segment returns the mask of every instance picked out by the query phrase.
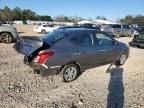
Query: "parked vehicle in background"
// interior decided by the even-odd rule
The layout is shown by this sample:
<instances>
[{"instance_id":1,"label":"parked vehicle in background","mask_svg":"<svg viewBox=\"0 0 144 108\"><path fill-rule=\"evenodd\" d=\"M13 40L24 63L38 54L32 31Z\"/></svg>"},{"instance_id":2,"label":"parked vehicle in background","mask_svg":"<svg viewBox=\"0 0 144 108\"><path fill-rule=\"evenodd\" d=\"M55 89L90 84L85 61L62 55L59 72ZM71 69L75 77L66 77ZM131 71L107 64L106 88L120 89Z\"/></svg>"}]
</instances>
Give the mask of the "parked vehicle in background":
<instances>
[{"instance_id":1,"label":"parked vehicle in background","mask_svg":"<svg viewBox=\"0 0 144 108\"><path fill-rule=\"evenodd\" d=\"M57 30L56 31L49 33L39 38L35 39L29 39L21 40L15 44L14 48L20 53L26 56L24 58L24 63L28 65L34 69L34 71L36 71L42 74L56 74L61 73L63 76L64 81L68 82L71 81L75 80L81 73L87 69L111 63L113 63L117 66L119 66L123 65L128 57L129 53L129 47L125 44L117 41L110 35L104 32L98 31L93 29L79 28L69 28L65 29Z\"/></svg>"},{"instance_id":2,"label":"parked vehicle in background","mask_svg":"<svg viewBox=\"0 0 144 108\"><path fill-rule=\"evenodd\" d=\"M132 42L130 42L131 47L132 46L143 47L144 49L144 30L140 30L140 32L139 30L137 35L134 35Z\"/></svg>"},{"instance_id":3,"label":"parked vehicle in background","mask_svg":"<svg viewBox=\"0 0 144 108\"><path fill-rule=\"evenodd\" d=\"M0 25L0 42L5 43L10 43L15 41L19 39L18 33L15 27L8 26Z\"/></svg>"},{"instance_id":4,"label":"parked vehicle in background","mask_svg":"<svg viewBox=\"0 0 144 108\"><path fill-rule=\"evenodd\" d=\"M84 28L95 29L96 30L100 30L100 26L93 24L88 24L87 23L79 25Z\"/></svg>"},{"instance_id":5,"label":"parked vehicle in background","mask_svg":"<svg viewBox=\"0 0 144 108\"><path fill-rule=\"evenodd\" d=\"M109 32L110 33L114 36L116 37L127 36L132 37L134 35L134 31L129 25L123 24L125 25L115 24L111 24L107 25L103 25L101 29L101 31Z\"/></svg>"},{"instance_id":6,"label":"parked vehicle in background","mask_svg":"<svg viewBox=\"0 0 144 108\"><path fill-rule=\"evenodd\" d=\"M144 25L137 25L133 27L136 31L142 31L143 30L144 32Z\"/></svg>"},{"instance_id":7,"label":"parked vehicle in background","mask_svg":"<svg viewBox=\"0 0 144 108\"><path fill-rule=\"evenodd\" d=\"M38 25L34 27L34 31L39 33L46 34L46 33L51 32L59 27L57 26L46 24L41 24L43 25Z\"/></svg>"},{"instance_id":8,"label":"parked vehicle in background","mask_svg":"<svg viewBox=\"0 0 144 108\"><path fill-rule=\"evenodd\" d=\"M69 26L63 26L58 28L58 29L62 29L73 28L85 28L89 29L100 30L100 26L98 26L94 24L80 24L82 25Z\"/></svg>"}]
</instances>

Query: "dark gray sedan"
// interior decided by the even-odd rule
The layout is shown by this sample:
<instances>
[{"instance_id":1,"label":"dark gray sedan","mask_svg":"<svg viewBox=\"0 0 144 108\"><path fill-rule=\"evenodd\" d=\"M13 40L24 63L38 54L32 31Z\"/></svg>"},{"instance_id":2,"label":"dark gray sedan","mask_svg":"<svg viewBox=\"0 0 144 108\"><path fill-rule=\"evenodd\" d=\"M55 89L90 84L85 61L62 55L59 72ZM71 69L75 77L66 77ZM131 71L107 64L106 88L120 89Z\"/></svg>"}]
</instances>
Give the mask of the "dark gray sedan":
<instances>
[{"instance_id":1,"label":"dark gray sedan","mask_svg":"<svg viewBox=\"0 0 144 108\"><path fill-rule=\"evenodd\" d=\"M43 75L48 74L53 74L62 73L64 81L68 82L71 81L75 80L81 73L87 69L111 63L113 63L117 66L119 66L123 65L128 57L129 53L129 48L126 44L119 42L114 39L108 34L107 33L85 28L68 28L66 29L57 30L55 31L47 34L39 38L28 39L24 39L17 42L14 47L18 52L23 54L24 55L25 55L24 59L24 63L28 65L33 68L35 72L38 72Z\"/></svg>"}]
</instances>

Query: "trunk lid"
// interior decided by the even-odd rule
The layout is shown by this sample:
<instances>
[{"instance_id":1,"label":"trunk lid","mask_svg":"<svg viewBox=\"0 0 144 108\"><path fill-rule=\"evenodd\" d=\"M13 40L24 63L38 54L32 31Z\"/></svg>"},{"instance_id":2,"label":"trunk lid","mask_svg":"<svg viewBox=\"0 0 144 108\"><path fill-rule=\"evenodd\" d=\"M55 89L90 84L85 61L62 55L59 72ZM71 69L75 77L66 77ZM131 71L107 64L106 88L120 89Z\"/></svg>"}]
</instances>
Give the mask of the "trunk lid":
<instances>
[{"instance_id":1,"label":"trunk lid","mask_svg":"<svg viewBox=\"0 0 144 108\"><path fill-rule=\"evenodd\" d=\"M24 55L29 56L34 52L39 49L41 49L44 44L44 42L39 38L24 38L26 39L22 39L15 43L17 44L14 45L14 49L18 52Z\"/></svg>"}]
</instances>

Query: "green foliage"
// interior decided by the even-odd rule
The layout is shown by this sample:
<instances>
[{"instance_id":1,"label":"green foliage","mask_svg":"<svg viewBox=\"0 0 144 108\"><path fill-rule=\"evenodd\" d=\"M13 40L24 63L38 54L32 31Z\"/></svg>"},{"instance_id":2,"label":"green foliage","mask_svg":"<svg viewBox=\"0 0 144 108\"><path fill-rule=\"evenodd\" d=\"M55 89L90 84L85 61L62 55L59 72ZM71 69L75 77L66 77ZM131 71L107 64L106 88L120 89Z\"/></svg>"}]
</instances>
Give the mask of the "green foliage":
<instances>
[{"instance_id":1,"label":"green foliage","mask_svg":"<svg viewBox=\"0 0 144 108\"><path fill-rule=\"evenodd\" d=\"M120 22L126 24L144 24L144 16L139 15L134 17L130 15L127 15L124 19L120 19Z\"/></svg>"},{"instance_id":2,"label":"green foliage","mask_svg":"<svg viewBox=\"0 0 144 108\"><path fill-rule=\"evenodd\" d=\"M144 24L144 16L137 16L133 19L133 23L136 24Z\"/></svg>"},{"instance_id":3,"label":"green foliage","mask_svg":"<svg viewBox=\"0 0 144 108\"><path fill-rule=\"evenodd\" d=\"M53 21L51 17L46 15L42 16L43 15L37 15L36 13L29 9L24 9L22 10L18 7L17 7L13 9L11 9L6 6L7 7L5 7L2 9L0 9L0 20L8 21L23 20L23 21L28 20L36 20L49 21Z\"/></svg>"},{"instance_id":4,"label":"green foliage","mask_svg":"<svg viewBox=\"0 0 144 108\"><path fill-rule=\"evenodd\" d=\"M37 16L40 21L53 21L53 19L49 16L46 15L42 16Z\"/></svg>"},{"instance_id":5,"label":"green foliage","mask_svg":"<svg viewBox=\"0 0 144 108\"><path fill-rule=\"evenodd\" d=\"M60 15L62 16L58 16L54 18L54 21L61 22L71 22L72 20L66 16Z\"/></svg>"}]
</instances>

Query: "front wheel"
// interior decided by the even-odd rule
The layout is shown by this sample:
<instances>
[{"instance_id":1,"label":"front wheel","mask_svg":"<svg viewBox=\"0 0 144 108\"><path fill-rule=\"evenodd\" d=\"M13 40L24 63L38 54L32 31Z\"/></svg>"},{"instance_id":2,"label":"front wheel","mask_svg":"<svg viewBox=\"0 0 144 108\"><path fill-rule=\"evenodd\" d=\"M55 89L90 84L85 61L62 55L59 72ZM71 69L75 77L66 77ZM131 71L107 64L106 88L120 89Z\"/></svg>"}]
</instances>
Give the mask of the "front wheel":
<instances>
[{"instance_id":1,"label":"front wheel","mask_svg":"<svg viewBox=\"0 0 144 108\"><path fill-rule=\"evenodd\" d=\"M64 66L62 70L63 76L64 83L65 82L69 82L75 80L77 77L78 79L78 77L80 74L80 70L78 66L74 64L69 64L65 66Z\"/></svg>"},{"instance_id":2,"label":"front wheel","mask_svg":"<svg viewBox=\"0 0 144 108\"><path fill-rule=\"evenodd\" d=\"M120 56L118 61L116 61L115 65L118 66L122 66L125 62L127 58L127 53L122 53Z\"/></svg>"}]
</instances>

